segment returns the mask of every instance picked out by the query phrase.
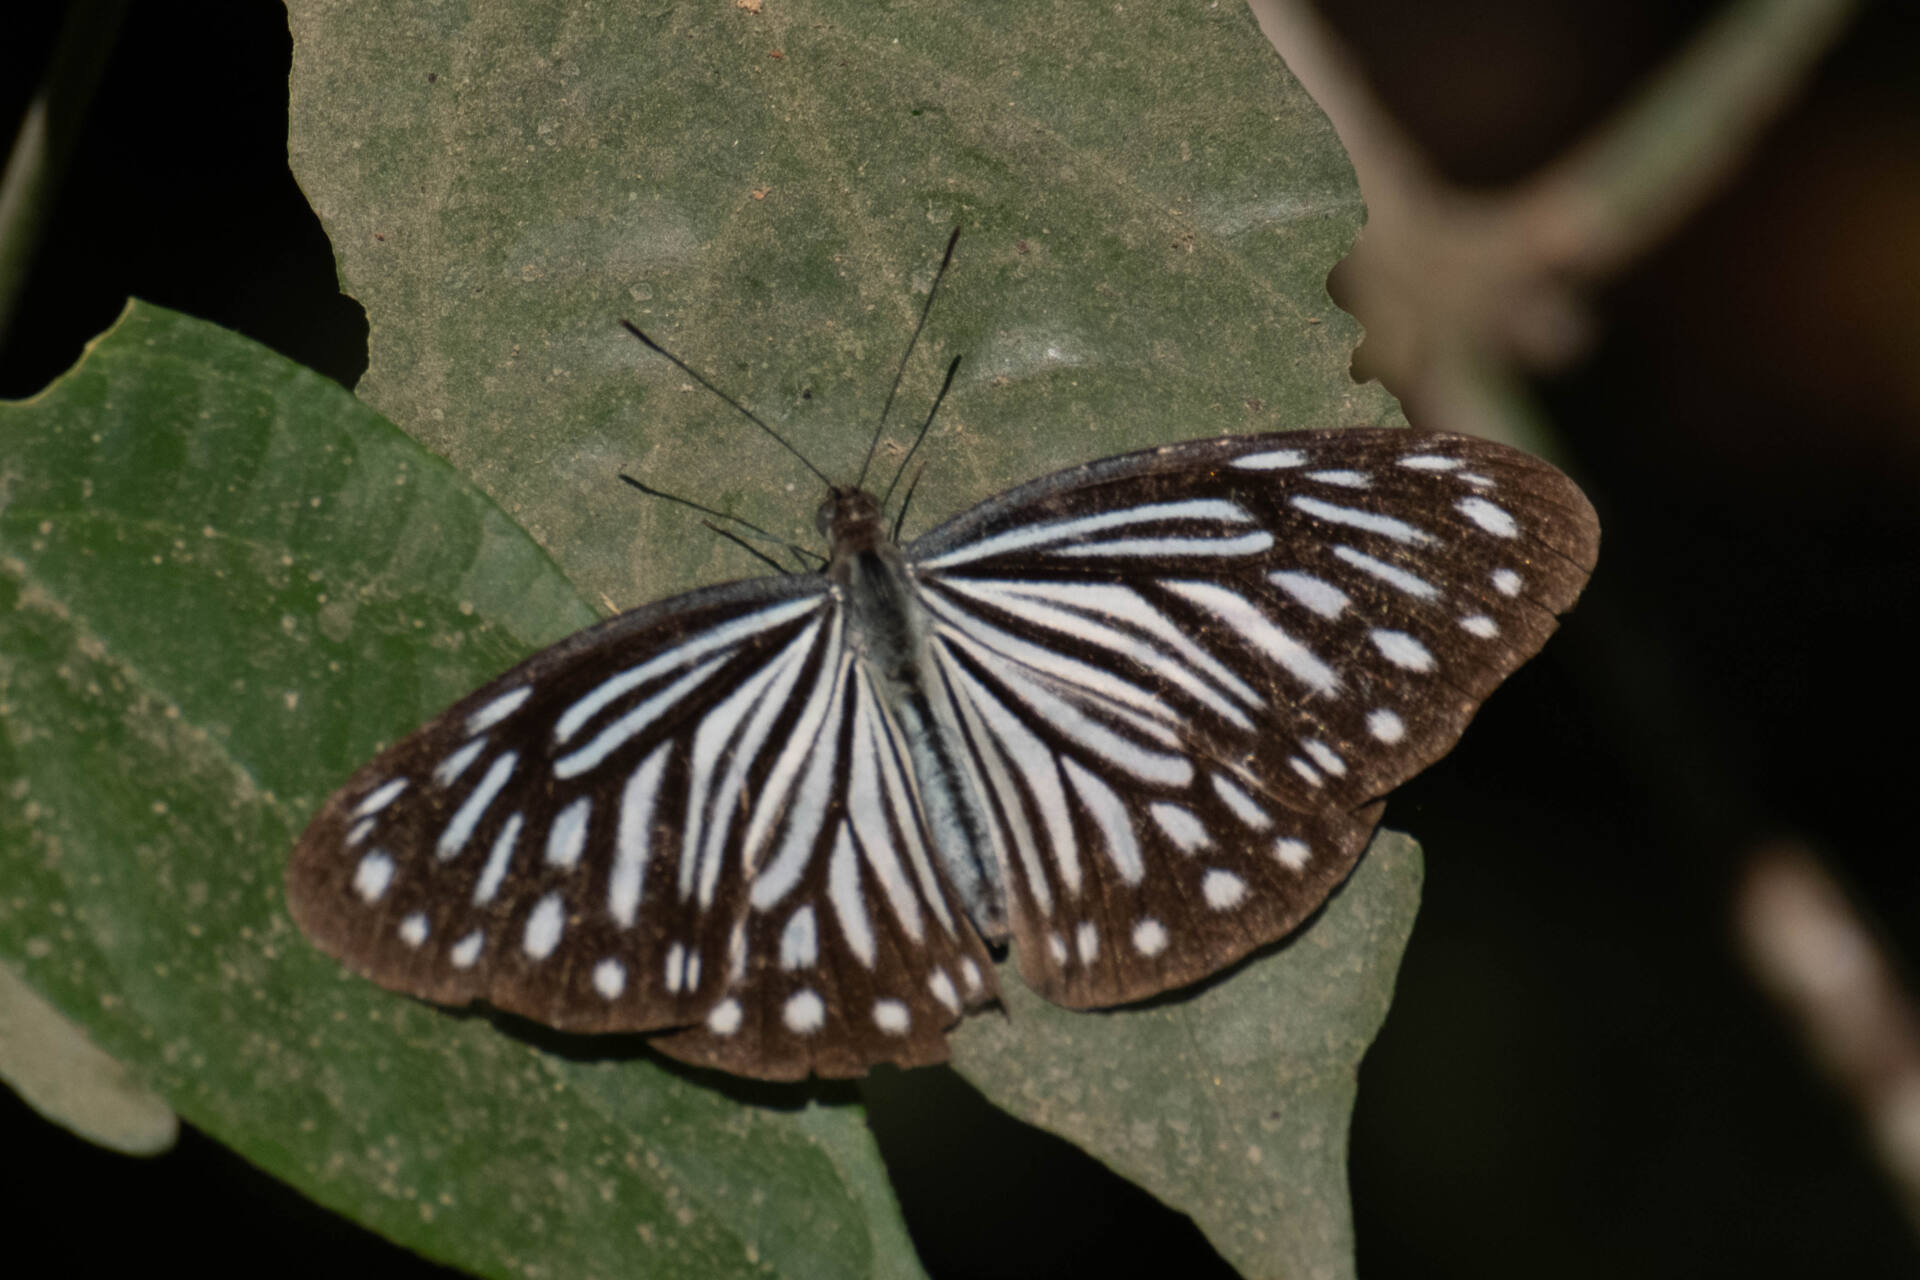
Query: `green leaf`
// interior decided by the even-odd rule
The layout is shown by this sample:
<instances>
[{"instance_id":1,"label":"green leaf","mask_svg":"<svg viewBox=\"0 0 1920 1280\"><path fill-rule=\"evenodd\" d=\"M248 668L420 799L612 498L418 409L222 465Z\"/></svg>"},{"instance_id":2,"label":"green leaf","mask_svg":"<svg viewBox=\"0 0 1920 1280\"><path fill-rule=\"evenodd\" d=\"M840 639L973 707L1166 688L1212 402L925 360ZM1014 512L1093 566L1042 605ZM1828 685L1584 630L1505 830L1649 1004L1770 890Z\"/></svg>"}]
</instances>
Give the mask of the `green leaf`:
<instances>
[{"instance_id":1,"label":"green leaf","mask_svg":"<svg viewBox=\"0 0 1920 1280\"><path fill-rule=\"evenodd\" d=\"M1046 470L1146 445L1224 432L1398 421L1391 399L1346 374L1358 329L1326 299L1323 279L1355 235L1363 211L1347 160L1324 117L1279 62L1242 6L887 5L771 0L757 16L729 5L437 7L395 16L372 2L296 7L291 157L372 325L371 364L360 391L500 501L609 609L759 570L666 503L638 504L613 478L621 467L809 543L821 486L772 443L618 330L629 316L758 413L838 480L853 475L949 228L963 228L954 268L905 380L877 473L885 477L954 354L964 363L929 444L910 532ZM1141 1117L1120 1106L1087 1110L1080 1125L1038 1115L1191 1213L1241 1266L1263 1271L1248 1245L1293 1225L1237 1205L1276 1196L1272 1169L1221 1164L1205 1187L1158 1175L1121 1149ZM1063 1077L1100 1077L1105 1098L1125 1092L1114 1057L1038 1036L1007 1046L991 1072L971 1053L961 1069L1011 1110ZM1349 1027L1303 1027L1321 1077L1350 1076L1396 964L1404 916L1312 967L1374 974ZM1347 1271L1344 1174L1332 1139L1315 1162L1313 1243L1328 1275ZM1319 954L1302 942L1228 983L1273 1024L1291 1026L1288 990L1255 990L1257 973ZM1350 1094L1333 1086L1289 1103L1317 1134L1344 1134ZM1143 1067L1211 1079L1229 1064L1196 1052ZM1391 894L1411 908L1418 865L1402 859ZM1257 1070L1245 1090L1254 1131L1266 1124Z\"/></svg>"},{"instance_id":2,"label":"green leaf","mask_svg":"<svg viewBox=\"0 0 1920 1280\"><path fill-rule=\"evenodd\" d=\"M363 397L452 464L423 455L320 382L213 330L139 307L47 397L0 409L0 429L29 442L0 487L0 708L7 715L0 778L21 801L0 808L0 947L30 980L194 1121L329 1204L416 1248L483 1272L712 1274L901 1275L916 1268L855 1110L802 1105L813 1094L699 1085L617 1045L604 1061L574 1061L346 979L290 931L278 871L294 833L323 794L371 751L512 661L591 617L516 521L606 610L757 569L676 508L636 501L614 478L622 468L808 540L821 486L787 455L618 330L626 315L701 367L841 480L852 477L949 228L964 228L955 267L906 378L876 472L884 479L954 354L966 360L931 440L910 532L1047 469L1148 444L1224 432L1398 421L1391 399L1346 377L1357 328L1327 301L1322 281L1358 229L1359 197L1332 131L1238 7L905 6L772 0L758 16L730 6L393 6L293 3L292 160L373 328ZM974 1020L957 1041L961 1068L1002 1105L1066 1134L1198 1218L1225 1254L1256 1275L1309 1258L1316 1274L1350 1274L1341 1152L1355 1059L1379 1016L1418 886L1418 861L1383 844L1318 924L1203 993L1107 1016L1038 1008L1009 977L1010 1021Z\"/></svg>"},{"instance_id":3,"label":"green leaf","mask_svg":"<svg viewBox=\"0 0 1920 1280\"><path fill-rule=\"evenodd\" d=\"M672 506L637 501L614 477L622 468L810 543L822 486L785 453L618 328L628 316L784 433L834 479L853 477L950 228L963 228L954 267L900 392L893 423L902 437L919 426L950 357L964 361L928 446L909 533L1045 471L1150 444L1230 432L1399 421L1390 396L1347 376L1358 327L1328 301L1323 280L1357 233L1363 210L1347 159L1325 118L1280 62L1243 5L872 4L872 0L770 0L757 16L728 3L584 6L570 0L410 7L342 0L293 6L290 162L333 241L344 285L368 310L371 362L359 393L477 482L549 549L590 597L620 608L759 569Z\"/></svg>"},{"instance_id":4,"label":"green leaf","mask_svg":"<svg viewBox=\"0 0 1920 1280\"><path fill-rule=\"evenodd\" d=\"M8 456L0 534L0 859L0 956L189 1120L312 1196L425 1253L491 1275L688 1275L904 1275L918 1270L857 1108L819 1108L803 1090L749 1090L754 1107L613 1044L603 1057L562 1056L351 979L297 936L283 909L280 869L304 820L353 763L521 654L594 619L545 555L449 469L329 382L214 326L136 303L71 373L33 401L0 405Z\"/></svg>"}]
</instances>

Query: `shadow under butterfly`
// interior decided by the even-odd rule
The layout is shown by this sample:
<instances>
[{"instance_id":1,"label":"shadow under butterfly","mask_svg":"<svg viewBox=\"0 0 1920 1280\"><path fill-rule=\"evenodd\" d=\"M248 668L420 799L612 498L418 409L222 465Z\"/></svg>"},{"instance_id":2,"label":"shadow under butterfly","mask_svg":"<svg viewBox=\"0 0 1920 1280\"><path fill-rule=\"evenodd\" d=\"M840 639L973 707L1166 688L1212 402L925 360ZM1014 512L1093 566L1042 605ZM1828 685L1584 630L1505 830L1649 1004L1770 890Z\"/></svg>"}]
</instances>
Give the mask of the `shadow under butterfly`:
<instances>
[{"instance_id":1,"label":"shadow under butterfly","mask_svg":"<svg viewBox=\"0 0 1920 1280\"><path fill-rule=\"evenodd\" d=\"M1023 980L1051 1001L1080 1009L1134 1002L1202 979L1299 926L1345 880L1369 840L1389 792L1451 749L1480 702L1544 644L1594 568L1600 531L1592 507L1571 480L1539 459L1479 438L1357 427L1197 440L1100 460L1019 485L902 546L863 481L829 487L818 520L830 546L821 567L698 590L617 616L540 652L456 704L359 770L322 808L296 846L285 878L292 916L318 946L379 985L449 1005L480 1001L570 1032L646 1031L672 1057L762 1079L860 1075L874 1062L918 1066L947 1059L946 1030L998 996L988 948L1011 940ZM954 250L955 231L919 319L923 327ZM630 325L650 348L707 382Z\"/></svg>"}]
</instances>

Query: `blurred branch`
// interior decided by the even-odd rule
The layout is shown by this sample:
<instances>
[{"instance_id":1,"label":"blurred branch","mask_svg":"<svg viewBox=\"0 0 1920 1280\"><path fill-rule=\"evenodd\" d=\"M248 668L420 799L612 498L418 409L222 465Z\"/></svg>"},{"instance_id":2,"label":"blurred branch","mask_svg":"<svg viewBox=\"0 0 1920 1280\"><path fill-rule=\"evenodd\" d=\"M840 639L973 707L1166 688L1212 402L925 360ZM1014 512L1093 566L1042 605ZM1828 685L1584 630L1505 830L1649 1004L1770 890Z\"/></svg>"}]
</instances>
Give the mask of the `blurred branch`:
<instances>
[{"instance_id":1,"label":"blurred branch","mask_svg":"<svg viewBox=\"0 0 1920 1280\"><path fill-rule=\"evenodd\" d=\"M1811 852L1798 844L1782 842L1756 850L1736 891L1735 920L1746 957L1760 985L1794 1020L1810 1053L1839 1091L1854 1103L1912 1223L1920 1229L1920 1020L1876 938Z\"/></svg>"},{"instance_id":2,"label":"blurred branch","mask_svg":"<svg viewBox=\"0 0 1920 1280\"><path fill-rule=\"evenodd\" d=\"M55 206L75 144L126 12L127 0L76 0L69 10L44 78L27 106L0 180L0 345L4 345L15 312L35 264L47 217Z\"/></svg>"},{"instance_id":3,"label":"blurred branch","mask_svg":"<svg viewBox=\"0 0 1920 1280\"><path fill-rule=\"evenodd\" d=\"M1731 0L1640 93L1557 160L1507 191L1472 192L1443 179L1374 95L1352 56L1308 0L1250 0L1253 10L1288 66L1326 111L1353 160L1370 219L1353 252L1334 274L1343 302L1368 330L1355 374L1382 379L1425 427L1511 435L1528 427L1524 374L1557 368L1581 353L1592 339L1586 294L1665 236L1735 174L1763 132L1792 100L1853 14L1856 0Z\"/></svg>"},{"instance_id":4,"label":"blurred branch","mask_svg":"<svg viewBox=\"0 0 1920 1280\"><path fill-rule=\"evenodd\" d=\"M1514 439L1547 453L1534 421L1526 375L1560 367L1583 352L1593 336L1586 296L1660 241L1729 182L1769 127L1792 102L1852 17L1856 0L1729 0L1634 97L1556 160L1505 191L1474 192L1445 180L1382 105L1355 60L1308 0L1248 0L1290 69L1327 113L1352 158L1370 219L1354 250L1333 275L1342 303L1368 330L1354 371L1386 382L1420 425ZM1877 941L1815 856L1803 846L1778 842L1755 851L1736 884L1734 919L1755 981L1796 1021L1810 1055L1860 1111L1883 1164L1916 1227L1920 1229L1920 1019ZM1635 735L1657 743L1673 732L1673 708L1687 702L1682 693L1655 712L1638 680L1623 700L1630 716L1663 732ZM1691 757L1690 790L1699 790L1700 760L1722 758L1708 751Z\"/></svg>"}]
</instances>

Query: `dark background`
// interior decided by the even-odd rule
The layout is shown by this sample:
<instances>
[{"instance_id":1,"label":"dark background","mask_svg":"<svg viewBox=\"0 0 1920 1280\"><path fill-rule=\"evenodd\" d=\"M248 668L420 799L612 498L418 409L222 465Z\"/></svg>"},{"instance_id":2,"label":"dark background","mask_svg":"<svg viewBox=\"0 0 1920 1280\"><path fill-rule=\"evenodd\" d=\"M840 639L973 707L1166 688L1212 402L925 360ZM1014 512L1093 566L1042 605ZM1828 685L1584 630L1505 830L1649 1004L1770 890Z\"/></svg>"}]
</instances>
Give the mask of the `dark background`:
<instances>
[{"instance_id":1,"label":"dark background","mask_svg":"<svg viewBox=\"0 0 1920 1280\"><path fill-rule=\"evenodd\" d=\"M1361 1269L1367 1277L1916 1275L1920 1253L1850 1108L1807 1063L1787 1021L1749 983L1731 946L1728 899L1743 854L1757 837L1786 830L1812 840L1905 965L1920 946L1920 863L1898 814L1915 770L1916 565L1920 565L1920 9L1882 4L1868 10L1728 187L1600 297L1602 342L1582 364L1538 388L1608 532L1600 573L1560 638L1488 704L1460 750L1394 797L1388 823L1416 834L1429 852L1427 893L1389 1021L1363 1067L1351 1165ZM350 386L365 366L365 318L337 292L327 242L285 166L287 30L278 4L132 5L0 369L0 397L28 396L69 366L132 294L226 324ZM1451 177L1490 188L1524 177L1605 115L1686 38L1710 6L1631 0L1327 0L1324 9L1365 61L1376 89ZM1192 1227L1061 1143L1002 1118L950 1074L880 1075L867 1098L919 1248L938 1276L1123 1275L1174 1265L1228 1274ZM163 1158L130 1160L82 1144L0 1094L0 1209L15 1251L44 1238L77 1275L190 1259L202 1275L428 1274L435 1269L315 1207L193 1131ZM0 125L12 125L40 73L63 7L11 6L0 43Z\"/></svg>"}]
</instances>

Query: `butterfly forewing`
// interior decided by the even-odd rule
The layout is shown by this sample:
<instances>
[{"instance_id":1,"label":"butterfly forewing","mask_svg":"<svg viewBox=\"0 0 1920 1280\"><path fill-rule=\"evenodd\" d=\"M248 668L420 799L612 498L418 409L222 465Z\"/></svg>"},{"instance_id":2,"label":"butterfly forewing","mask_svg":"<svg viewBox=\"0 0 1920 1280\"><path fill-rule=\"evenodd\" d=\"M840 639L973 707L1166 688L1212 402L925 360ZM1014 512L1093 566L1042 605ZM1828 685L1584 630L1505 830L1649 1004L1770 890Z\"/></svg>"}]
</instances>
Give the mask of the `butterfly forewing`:
<instances>
[{"instance_id":1,"label":"butterfly forewing","mask_svg":"<svg viewBox=\"0 0 1920 1280\"><path fill-rule=\"evenodd\" d=\"M934 624L935 665L977 761L1011 891L1012 920L1023 977L1053 1000L1082 1007L1138 999L1204 976L1296 927L1350 871L1380 815L1379 798L1452 747L1478 702L1543 643L1584 583L1597 551L1597 524L1583 495L1557 471L1510 449L1472 439L1383 429L1199 441L1102 461L1009 491L909 547Z\"/></svg>"},{"instance_id":2,"label":"butterfly forewing","mask_svg":"<svg viewBox=\"0 0 1920 1280\"><path fill-rule=\"evenodd\" d=\"M764 835L782 816L794 760L786 752L813 689L838 663L838 608L824 579L808 575L733 584L662 602L580 633L498 678L365 766L323 809L299 843L288 872L289 901L301 928L351 967L387 986L451 1004L478 999L568 1030L641 1030L687 1023L704 1016L728 980L729 942L747 901L747 869L739 861L744 826L756 822Z\"/></svg>"}]
</instances>

